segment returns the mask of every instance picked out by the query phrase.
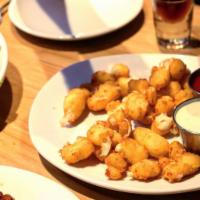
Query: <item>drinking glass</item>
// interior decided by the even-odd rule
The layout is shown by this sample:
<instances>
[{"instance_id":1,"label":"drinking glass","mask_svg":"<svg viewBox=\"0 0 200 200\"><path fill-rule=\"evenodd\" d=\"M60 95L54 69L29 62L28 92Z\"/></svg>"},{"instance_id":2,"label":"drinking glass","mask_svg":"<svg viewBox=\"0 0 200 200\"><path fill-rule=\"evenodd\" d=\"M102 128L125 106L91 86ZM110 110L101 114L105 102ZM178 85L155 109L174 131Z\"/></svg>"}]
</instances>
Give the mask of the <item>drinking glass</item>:
<instances>
[{"instance_id":1,"label":"drinking glass","mask_svg":"<svg viewBox=\"0 0 200 200\"><path fill-rule=\"evenodd\" d=\"M157 40L159 45L168 49L177 49L184 48L188 46L190 40L191 28L192 24L193 4L193 0L153 0L153 9L154 23Z\"/></svg>"}]
</instances>

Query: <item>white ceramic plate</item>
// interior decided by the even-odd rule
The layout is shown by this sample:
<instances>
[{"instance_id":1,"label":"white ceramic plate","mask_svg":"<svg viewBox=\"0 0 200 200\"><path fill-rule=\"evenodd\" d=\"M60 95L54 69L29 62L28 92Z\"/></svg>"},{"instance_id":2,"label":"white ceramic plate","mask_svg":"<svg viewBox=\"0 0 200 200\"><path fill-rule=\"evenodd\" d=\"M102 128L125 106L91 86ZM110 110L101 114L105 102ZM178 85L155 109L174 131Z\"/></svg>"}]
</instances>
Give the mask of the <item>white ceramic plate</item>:
<instances>
[{"instance_id":1,"label":"white ceramic plate","mask_svg":"<svg viewBox=\"0 0 200 200\"><path fill-rule=\"evenodd\" d=\"M92 73L98 70L108 70L108 66L114 63L123 63L129 66L133 77L149 77L151 67L157 65L162 59L173 57L180 57L192 71L199 65L200 61L198 57L178 55L156 54L142 54L138 55L128 54L97 58L74 64L64 69L51 78L38 94L32 106L30 114L29 125L30 135L35 146L40 154L56 167L73 176L84 181L98 186L114 190L133 193L148 194L164 194L185 192L200 189L200 173L185 181L179 183L171 184L162 179L149 182L150 183L141 182L127 179L118 181L109 181L105 175L105 165L94 162L96 161L91 160L76 166L70 166L64 163L60 156L59 151L66 142L73 142L78 135L85 135L88 129L97 119L104 118L105 116L89 114L80 124L72 128L61 128L59 122L63 113L63 101L68 89L89 81Z\"/></svg>"},{"instance_id":2,"label":"white ceramic plate","mask_svg":"<svg viewBox=\"0 0 200 200\"><path fill-rule=\"evenodd\" d=\"M105 34L120 28L128 23L136 17L141 10L143 5L143 0L72 0L33 0L12 0L12 1L9 7L9 16L11 20L16 27L29 34L40 37L48 39L59 40L77 40L89 38Z\"/></svg>"},{"instance_id":3,"label":"white ceramic plate","mask_svg":"<svg viewBox=\"0 0 200 200\"><path fill-rule=\"evenodd\" d=\"M39 200L43 199L54 200L56 199L61 200L78 200L78 198L72 193L67 189L60 185L55 182L54 182L49 179L37 174L24 170L12 167L4 166L0 166L0 191L4 194L10 194L14 199L19 200Z\"/></svg>"},{"instance_id":4,"label":"white ceramic plate","mask_svg":"<svg viewBox=\"0 0 200 200\"><path fill-rule=\"evenodd\" d=\"M2 34L0 32L0 86L2 85L5 75L8 63L8 54L7 45L5 40Z\"/></svg>"}]
</instances>

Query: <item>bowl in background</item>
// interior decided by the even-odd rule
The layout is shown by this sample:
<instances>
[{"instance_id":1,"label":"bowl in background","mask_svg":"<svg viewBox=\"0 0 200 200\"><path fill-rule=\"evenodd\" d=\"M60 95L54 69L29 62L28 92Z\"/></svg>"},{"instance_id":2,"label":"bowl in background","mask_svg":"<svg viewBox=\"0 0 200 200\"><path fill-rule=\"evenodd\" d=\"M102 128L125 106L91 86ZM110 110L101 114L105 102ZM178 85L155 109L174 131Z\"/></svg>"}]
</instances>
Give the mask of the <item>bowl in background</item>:
<instances>
[{"instance_id":1,"label":"bowl in background","mask_svg":"<svg viewBox=\"0 0 200 200\"><path fill-rule=\"evenodd\" d=\"M198 69L191 73L191 74L188 81L189 86L192 90L195 96L200 96L200 68L198 68Z\"/></svg>"},{"instance_id":2,"label":"bowl in background","mask_svg":"<svg viewBox=\"0 0 200 200\"><path fill-rule=\"evenodd\" d=\"M0 32L0 86L1 86L4 80L4 79L6 72L8 64L8 51L6 42L2 34Z\"/></svg>"}]
</instances>

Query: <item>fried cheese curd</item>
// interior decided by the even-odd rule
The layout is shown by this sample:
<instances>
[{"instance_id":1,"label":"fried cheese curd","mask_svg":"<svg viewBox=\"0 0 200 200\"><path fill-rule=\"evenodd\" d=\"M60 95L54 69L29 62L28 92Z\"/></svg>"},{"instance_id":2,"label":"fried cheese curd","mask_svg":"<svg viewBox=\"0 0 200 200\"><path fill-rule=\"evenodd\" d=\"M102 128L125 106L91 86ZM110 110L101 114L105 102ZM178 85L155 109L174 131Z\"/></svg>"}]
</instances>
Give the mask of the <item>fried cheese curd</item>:
<instances>
[{"instance_id":1,"label":"fried cheese curd","mask_svg":"<svg viewBox=\"0 0 200 200\"><path fill-rule=\"evenodd\" d=\"M144 95L136 91L131 92L126 98L125 105L125 111L128 116L129 117L133 120L142 121L144 118L148 110L149 104L147 100Z\"/></svg>"},{"instance_id":2,"label":"fried cheese curd","mask_svg":"<svg viewBox=\"0 0 200 200\"><path fill-rule=\"evenodd\" d=\"M127 95L128 95L129 91L129 84L130 78L124 77L119 77L117 80L117 84L118 84L120 88L121 94L123 97Z\"/></svg>"},{"instance_id":3,"label":"fried cheese curd","mask_svg":"<svg viewBox=\"0 0 200 200\"><path fill-rule=\"evenodd\" d=\"M175 160L170 161L164 168L162 172L162 177L170 182L177 182L181 180L185 177L193 174L197 172L200 168L200 157L199 155L188 152L182 154Z\"/></svg>"},{"instance_id":4,"label":"fried cheese curd","mask_svg":"<svg viewBox=\"0 0 200 200\"><path fill-rule=\"evenodd\" d=\"M131 121L126 115L124 110L125 108L124 104L118 101L112 101L107 105L106 109L108 116L107 122L108 122L111 128L115 130L119 133L120 133L122 137L128 137L131 133L132 130Z\"/></svg>"},{"instance_id":5,"label":"fried cheese curd","mask_svg":"<svg viewBox=\"0 0 200 200\"><path fill-rule=\"evenodd\" d=\"M169 84L170 80L170 75L169 70L164 67L153 67L151 73L149 81L150 81L150 85L154 87L159 91L161 89L165 87Z\"/></svg>"},{"instance_id":6,"label":"fried cheese curd","mask_svg":"<svg viewBox=\"0 0 200 200\"><path fill-rule=\"evenodd\" d=\"M115 80L114 76L111 74L105 71L99 71L95 72L92 76L91 81L91 83L95 85L99 85L107 82L114 82Z\"/></svg>"},{"instance_id":7,"label":"fried cheese curd","mask_svg":"<svg viewBox=\"0 0 200 200\"><path fill-rule=\"evenodd\" d=\"M111 83L106 83L99 85L99 86L96 92L91 96L87 99L87 104L88 108L92 111L100 111L105 110L107 104L112 101L117 99L120 98L121 95L119 86L115 84Z\"/></svg>"},{"instance_id":8,"label":"fried cheese curd","mask_svg":"<svg viewBox=\"0 0 200 200\"><path fill-rule=\"evenodd\" d=\"M171 133L171 129L173 125L173 121L172 117L167 116L166 113L162 113L158 115L157 115L151 125L151 130L158 134L163 136L167 135Z\"/></svg>"},{"instance_id":9,"label":"fried cheese curd","mask_svg":"<svg viewBox=\"0 0 200 200\"><path fill-rule=\"evenodd\" d=\"M186 73L187 69L185 64L182 60L175 58L169 58L171 59L167 59L163 61L160 65L162 67L164 67L169 70L170 76L173 79L171 80L175 80L179 81L183 78Z\"/></svg>"},{"instance_id":10,"label":"fried cheese curd","mask_svg":"<svg viewBox=\"0 0 200 200\"><path fill-rule=\"evenodd\" d=\"M159 165L159 162L155 160L149 159L145 159L141 161L134 164L130 167L129 168L129 175L133 178L137 180L144 181L150 180L151 179L156 178L160 175L161 171L161 169Z\"/></svg>"},{"instance_id":11,"label":"fried cheese curd","mask_svg":"<svg viewBox=\"0 0 200 200\"><path fill-rule=\"evenodd\" d=\"M127 161L124 158L122 154L114 152L110 153L105 159L105 163L107 166L106 172L105 173L108 178L112 180L117 180L123 178L123 176L124 176L127 169L128 163L127 165Z\"/></svg>"},{"instance_id":12,"label":"fried cheese curd","mask_svg":"<svg viewBox=\"0 0 200 200\"><path fill-rule=\"evenodd\" d=\"M148 88L149 87L149 83L147 79L133 79L131 80L130 80L128 84L129 84L129 90L130 92L135 91L137 91L141 93L145 93L145 92Z\"/></svg>"},{"instance_id":13,"label":"fried cheese curd","mask_svg":"<svg viewBox=\"0 0 200 200\"><path fill-rule=\"evenodd\" d=\"M87 89L81 88L75 88L71 90L70 90L67 96L65 97L63 106L64 114L63 118L60 120L61 126L64 126L72 124L76 122L80 117L83 113L85 109L87 100L88 96L89 98L90 93Z\"/></svg>"},{"instance_id":14,"label":"fried cheese curd","mask_svg":"<svg viewBox=\"0 0 200 200\"><path fill-rule=\"evenodd\" d=\"M95 147L95 154L97 158L101 161L105 160L104 159L109 153L111 149L112 143L112 138L115 133L115 132L113 129L109 128L106 122L98 121L97 123L90 127L87 133L87 138Z\"/></svg>"},{"instance_id":15,"label":"fried cheese curd","mask_svg":"<svg viewBox=\"0 0 200 200\"><path fill-rule=\"evenodd\" d=\"M88 128L85 137L80 137L72 144L66 144L60 151L62 158L69 164L74 164L86 159L93 155L101 162L105 163L106 167L105 175L111 180L120 180L129 175L135 180L144 181L150 181L156 178L162 178L170 182L175 182L183 180L184 178L197 172L200 170L200 157L196 154L188 152L180 142L176 141L170 142L165 138L170 134L176 136L179 132L171 116L174 109L178 104L187 99L193 97L193 94L187 85L187 80L189 72L185 64L179 59L174 58L165 60L157 67L153 67L150 76L149 80L143 78L133 79L129 74L128 66L121 64L117 64L113 66L110 72L99 71L93 74L91 81L86 88L84 85L79 92L74 93L81 93L80 97L73 97L73 91L69 95L68 99L73 98L67 103L69 109L73 109L69 107L75 103L74 108L81 104L75 113L77 117L74 121L76 122L86 107L91 111L106 111L106 119L103 121L97 121ZM78 88L73 89L78 92ZM77 99L79 103L76 103Z\"/></svg>"},{"instance_id":16,"label":"fried cheese curd","mask_svg":"<svg viewBox=\"0 0 200 200\"><path fill-rule=\"evenodd\" d=\"M159 98L159 100L158 98L156 103L155 106L155 111L157 114L166 113L169 115L171 115L172 112L174 108L175 104L173 98L169 96L163 96Z\"/></svg>"},{"instance_id":17,"label":"fried cheese curd","mask_svg":"<svg viewBox=\"0 0 200 200\"><path fill-rule=\"evenodd\" d=\"M84 160L88 158L94 151L94 145L85 137L78 137L74 143L72 144L68 144L64 145L64 146L60 151L61 155L63 159L64 160L69 164L74 164L82 160Z\"/></svg>"},{"instance_id":18,"label":"fried cheese curd","mask_svg":"<svg viewBox=\"0 0 200 200\"><path fill-rule=\"evenodd\" d=\"M115 64L112 66L111 73L113 76L117 78L122 77L129 77L129 69L127 65L123 64L119 63L121 64Z\"/></svg>"},{"instance_id":19,"label":"fried cheese curd","mask_svg":"<svg viewBox=\"0 0 200 200\"><path fill-rule=\"evenodd\" d=\"M169 152L169 144L167 140L163 137L157 134L153 131L147 128L141 127L136 127L134 133L134 137L137 142L145 147L149 153L151 157L156 158L158 158L164 156L168 156Z\"/></svg>"},{"instance_id":20,"label":"fried cheese curd","mask_svg":"<svg viewBox=\"0 0 200 200\"><path fill-rule=\"evenodd\" d=\"M142 160L148 158L149 155L147 150L144 146L140 145L137 141L131 138L127 138L123 139L121 143L120 143L116 146L115 151L121 153L127 161L131 164L133 164Z\"/></svg>"}]
</instances>

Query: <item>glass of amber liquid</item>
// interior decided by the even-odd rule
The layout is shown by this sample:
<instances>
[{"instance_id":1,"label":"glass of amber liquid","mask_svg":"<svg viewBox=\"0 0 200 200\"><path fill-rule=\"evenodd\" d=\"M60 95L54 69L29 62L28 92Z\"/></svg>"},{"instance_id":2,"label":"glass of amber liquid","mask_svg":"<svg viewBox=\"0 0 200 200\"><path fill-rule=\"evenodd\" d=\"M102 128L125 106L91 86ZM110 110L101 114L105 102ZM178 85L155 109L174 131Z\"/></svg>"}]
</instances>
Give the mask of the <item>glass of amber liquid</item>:
<instances>
[{"instance_id":1,"label":"glass of amber liquid","mask_svg":"<svg viewBox=\"0 0 200 200\"><path fill-rule=\"evenodd\" d=\"M168 49L179 49L187 47L189 45L191 30L192 23L193 5L193 0L153 0L153 9L154 23L157 40L159 45Z\"/></svg>"}]
</instances>

